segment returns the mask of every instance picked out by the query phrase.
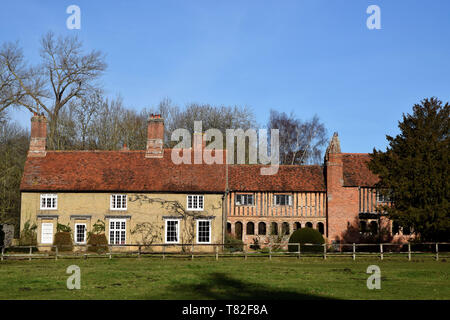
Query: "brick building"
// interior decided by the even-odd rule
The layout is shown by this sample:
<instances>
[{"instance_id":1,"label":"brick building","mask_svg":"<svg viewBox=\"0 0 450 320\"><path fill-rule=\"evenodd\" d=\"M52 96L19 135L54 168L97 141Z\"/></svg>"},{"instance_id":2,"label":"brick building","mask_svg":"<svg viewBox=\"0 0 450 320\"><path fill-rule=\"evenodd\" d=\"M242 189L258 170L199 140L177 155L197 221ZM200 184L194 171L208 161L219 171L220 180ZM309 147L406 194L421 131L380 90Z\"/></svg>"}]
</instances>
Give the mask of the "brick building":
<instances>
[{"instance_id":1,"label":"brick building","mask_svg":"<svg viewBox=\"0 0 450 320\"><path fill-rule=\"evenodd\" d=\"M58 224L70 225L76 243L86 243L86 234L97 220L104 220L110 244L137 243L139 238L133 230L140 224L150 223L160 230L155 243L222 243L226 231L251 243L255 237L266 243L270 235L288 235L298 228L310 227L318 229L330 241L340 241L344 232L353 224L374 232L378 229L379 215L375 210L382 198L374 188L377 178L367 168L368 154L341 153L339 138L335 133L327 149L323 165L281 165L276 175L260 176L261 165L195 164L176 164L171 160L172 149L164 149L164 122L158 114L150 117L148 124L147 150L131 151L125 148L119 151L46 151L46 118L36 114L31 120L31 138L30 147L21 184L21 230L26 222L37 223L38 244L51 244ZM191 155L204 149L203 135L196 135Z\"/></svg>"}]
</instances>

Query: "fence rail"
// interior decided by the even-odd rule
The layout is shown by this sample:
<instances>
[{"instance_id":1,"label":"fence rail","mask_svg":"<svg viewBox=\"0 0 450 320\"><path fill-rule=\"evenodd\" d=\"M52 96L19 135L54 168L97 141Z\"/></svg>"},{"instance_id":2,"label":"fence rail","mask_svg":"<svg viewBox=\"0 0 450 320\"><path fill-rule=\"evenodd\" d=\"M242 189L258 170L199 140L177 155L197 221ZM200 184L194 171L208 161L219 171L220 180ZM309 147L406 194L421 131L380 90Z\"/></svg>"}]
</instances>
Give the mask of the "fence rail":
<instances>
[{"instance_id":1,"label":"fence rail","mask_svg":"<svg viewBox=\"0 0 450 320\"><path fill-rule=\"evenodd\" d=\"M0 260L15 259L52 259L57 260L61 258L95 258L130 257L136 256L138 259L144 256L152 256L164 259L168 257L181 257L194 259L196 257L213 257L217 260L228 257L242 257L246 260L250 257L266 257L270 260L274 257L295 257L299 259L303 257L319 257L325 260L329 257L351 257L354 261L358 257L378 257L381 261L386 257L405 257L408 261L412 260L413 256L430 257L437 261L441 258L450 258L450 243L443 242L435 243L417 243L395 244L391 243L369 244L305 244L282 242L265 244L263 248L253 243L197 244L193 243L177 244L146 244L100 245L76 244L68 246L60 245L42 245L1 247Z\"/></svg>"}]
</instances>

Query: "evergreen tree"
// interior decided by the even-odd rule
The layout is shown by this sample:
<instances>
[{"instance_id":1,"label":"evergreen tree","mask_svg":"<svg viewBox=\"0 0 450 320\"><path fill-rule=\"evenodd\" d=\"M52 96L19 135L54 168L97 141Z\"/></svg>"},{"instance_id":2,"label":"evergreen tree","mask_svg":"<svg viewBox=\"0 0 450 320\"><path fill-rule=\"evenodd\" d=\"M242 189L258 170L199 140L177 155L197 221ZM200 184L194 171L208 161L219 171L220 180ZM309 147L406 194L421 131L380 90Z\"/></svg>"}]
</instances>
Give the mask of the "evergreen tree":
<instances>
[{"instance_id":1,"label":"evergreen tree","mask_svg":"<svg viewBox=\"0 0 450 320\"><path fill-rule=\"evenodd\" d=\"M374 150L368 167L381 178L378 187L391 197L392 205L384 207L389 217L405 228L412 228L418 237L424 241L448 241L450 236L449 187L449 116L450 106L448 102L444 105L437 98L429 98L413 106L413 114L404 114L401 122L399 122L400 134L395 137L386 136L389 144L385 152Z\"/></svg>"}]
</instances>

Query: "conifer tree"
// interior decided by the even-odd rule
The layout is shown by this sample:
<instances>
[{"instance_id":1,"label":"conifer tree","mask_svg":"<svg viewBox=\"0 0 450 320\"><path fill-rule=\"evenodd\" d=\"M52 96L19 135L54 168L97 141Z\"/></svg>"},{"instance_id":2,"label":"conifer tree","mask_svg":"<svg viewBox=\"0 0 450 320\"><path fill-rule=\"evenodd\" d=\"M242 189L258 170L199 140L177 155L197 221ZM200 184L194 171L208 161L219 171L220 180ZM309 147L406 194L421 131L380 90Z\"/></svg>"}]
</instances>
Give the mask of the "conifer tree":
<instances>
[{"instance_id":1,"label":"conifer tree","mask_svg":"<svg viewBox=\"0 0 450 320\"><path fill-rule=\"evenodd\" d=\"M386 136L389 144L385 152L373 149L369 168L380 177L379 187L382 192L391 197L392 205L384 207L389 217L405 228L412 228L421 241L450 241L449 178L449 116L450 106L448 102L444 105L438 98L423 99L420 104L413 105L413 114L404 114L402 119L399 123L400 133L396 137Z\"/></svg>"}]
</instances>

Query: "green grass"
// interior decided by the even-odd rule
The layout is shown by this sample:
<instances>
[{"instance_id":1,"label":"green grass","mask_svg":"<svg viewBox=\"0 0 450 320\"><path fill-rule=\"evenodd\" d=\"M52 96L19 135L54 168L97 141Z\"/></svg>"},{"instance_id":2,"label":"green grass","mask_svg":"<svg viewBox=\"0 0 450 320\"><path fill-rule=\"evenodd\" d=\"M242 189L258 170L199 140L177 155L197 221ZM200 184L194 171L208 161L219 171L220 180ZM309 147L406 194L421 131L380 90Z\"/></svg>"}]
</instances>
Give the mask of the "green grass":
<instances>
[{"instance_id":1,"label":"green grass","mask_svg":"<svg viewBox=\"0 0 450 320\"><path fill-rule=\"evenodd\" d=\"M0 299L253 299L450 299L450 263L443 259L434 262L431 258L416 258L409 262L404 259L394 258L381 261L375 258L364 258L354 261L349 258L330 258L325 261L317 258L296 259L292 258L250 258L246 260L238 258L222 258L218 262L211 258L188 259L174 258L166 259L148 258L78 259L43 260L23 261L0 261ZM67 290L66 285L67 277L66 268L73 263L81 268L81 290ZM366 272L367 266L374 264L381 268L381 290L368 290L365 282L369 276Z\"/></svg>"}]
</instances>

